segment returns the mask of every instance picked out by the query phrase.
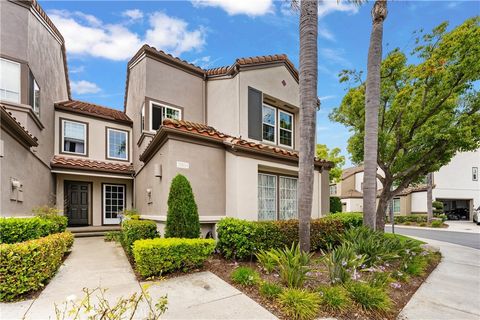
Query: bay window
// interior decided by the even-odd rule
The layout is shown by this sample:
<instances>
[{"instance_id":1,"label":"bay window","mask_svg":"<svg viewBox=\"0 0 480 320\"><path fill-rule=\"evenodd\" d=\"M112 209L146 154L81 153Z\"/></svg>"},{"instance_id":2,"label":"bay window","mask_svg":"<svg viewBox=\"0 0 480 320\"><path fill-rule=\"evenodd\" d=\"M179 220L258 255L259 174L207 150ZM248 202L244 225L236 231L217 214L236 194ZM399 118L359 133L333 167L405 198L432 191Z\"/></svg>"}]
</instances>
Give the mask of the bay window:
<instances>
[{"instance_id":1,"label":"bay window","mask_svg":"<svg viewBox=\"0 0 480 320\"><path fill-rule=\"evenodd\" d=\"M150 130L155 131L159 129L165 119L169 119L180 120L182 115L180 109L173 107L159 104L155 103L150 103Z\"/></svg>"},{"instance_id":2,"label":"bay window","mask_svg":"<svg viewBox=\"0 0 480 320\"><path fill-rule=\"evenodd\" d=\"M86 140L87 142L87 124L85 123L73 121L62 119L62 152L80 155L87 155Z\"/></svg>"},{"instance_id":3,"label":"bay window","mask_svg":"<svg viewBox=\"0 0 480 320\"><path fill-rule=\"evenodd\" d=\"M21 77L21 67L20 63L1 58L0 59L0 99L16 103L20 103Z\"/></svg>"},{"instance_id":4,"label":"bay window","mask_svg":"<svg viewBox=\"0 0 480 320\"><path fill-rule=\"evenodd\" d=\"M115 160L128 160L128 132L126 131L109 128L107 128L107 158Z\"/></svg>"},{"instance_id":5,"label":"bay window","mask_svg":"<svg viewBox=\"0 0 480 320\"><path fill-rule=\"evenodd\" d=\"M298 213L297 209L298 205L297 190L297 178L273 174L259 173L258 176L258 220L285 220L298 218Z\"/></svg>"}]
</instances>

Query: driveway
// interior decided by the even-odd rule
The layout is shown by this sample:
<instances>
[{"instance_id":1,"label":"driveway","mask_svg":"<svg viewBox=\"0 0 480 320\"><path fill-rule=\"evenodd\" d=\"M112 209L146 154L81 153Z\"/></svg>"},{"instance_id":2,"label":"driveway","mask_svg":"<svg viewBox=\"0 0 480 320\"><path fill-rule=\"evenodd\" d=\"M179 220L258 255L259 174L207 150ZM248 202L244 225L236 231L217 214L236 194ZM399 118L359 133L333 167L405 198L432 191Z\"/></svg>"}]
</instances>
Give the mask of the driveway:
<instances>
[{"instance_id":1,"label":"driveway","mask_svg":"<svg viewBox=\"0 0 480 320\"><path fill-rule=\"evenodd\" d=\"M469 247L477 249L480 249L480 233L472 232L468 232L450 231L447 229L441 229L437 230L429 228L429 229L417 227L404 227L395 225L395 232L399 234L435 240L441 241L445 242ZM386 232L391 232L392 230L391 226L386 226L385 229ZM477 226L472 223L473 228Z\"/></svg>"}]
</instances>

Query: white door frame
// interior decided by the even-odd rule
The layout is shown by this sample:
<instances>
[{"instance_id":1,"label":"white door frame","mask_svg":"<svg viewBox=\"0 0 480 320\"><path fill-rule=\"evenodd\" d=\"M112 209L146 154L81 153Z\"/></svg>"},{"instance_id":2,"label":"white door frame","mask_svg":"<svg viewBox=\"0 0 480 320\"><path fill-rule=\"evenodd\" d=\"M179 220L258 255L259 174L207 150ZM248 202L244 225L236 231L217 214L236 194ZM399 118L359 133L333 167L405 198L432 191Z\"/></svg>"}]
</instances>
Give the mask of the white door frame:
<instances>
[{"instance_id":1,"label":"white door frame","mask_svg":"<svg viewBox=\"0 0 480 320\"><path fill-rule=\"evenodd\" d=\"M102 213L103 217L103 224L107 225L114 224L118 224L120 223L120 219L118 216L121 212L117 212L117 217L118 218L107 218L106 215L107 212L106 207L106 190L107 186L111 186L110 187L114 186L118 188L122 188L123 190L123 202L122 211L125 209L126 205L126 185L122 184L113 184L106 183L102 184L102 196L103 202L102 204L103 208Z\"/></svg>"}]
</instances>

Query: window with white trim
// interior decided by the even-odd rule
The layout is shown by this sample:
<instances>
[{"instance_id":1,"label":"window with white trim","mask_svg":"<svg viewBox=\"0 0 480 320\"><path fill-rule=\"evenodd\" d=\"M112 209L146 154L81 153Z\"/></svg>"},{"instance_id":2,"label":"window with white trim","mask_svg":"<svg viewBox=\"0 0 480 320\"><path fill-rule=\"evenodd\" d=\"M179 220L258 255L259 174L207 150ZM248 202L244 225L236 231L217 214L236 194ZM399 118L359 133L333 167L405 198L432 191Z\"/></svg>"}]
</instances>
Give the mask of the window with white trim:
<instances>
[{"instance_id":1,"label":"window with white trim","mask_svg":"<svg viewBox=\"0 0 480 320\"><path fill-rule=\"evenodd\" d=\"M293 115L284 111L279 110L279 145L291 147L293 147Z\"/></svg>"},{"instance_id":2,"label":"window with white trim","mask_svg":"<svg viewBox=\"0 0 480 320\"><path fill-rule=\"evenodd\" d=\"M32 79L32 82L30 90L31 101L31 105L34 112L37 116L40 116L40 89L37 82L36 81L33 77L33 75L31 75Z\"/></svg>"},{"instance_id":3,"label":"window with white trim","mask_svg":"<svg viewBox=\"0 0 480 320\"><path fill-rule=\"evenodd\" d=\"M83 155L87 154L86 142L87 134L87 124L68 120L62 120L62 152Z\"/></svg>"},{"instance_id":4,"label":"window with white trim","mask_svg":"<svg viewBox=\"0 0 480 320\"><path fill-rule=\"evenodd\" d=\"M393 213L396 214L400 214L401 207L400 204L400 198L394 198L393 201Z\"/></svg>"},{"instance_id":5,"label":"window with white trim","mask_svg":"<svg viewBox=\"0 0 480 320\"><path fill-rule=\"evenodd\" d=\"M140 121L141 127L141 131L142 133L145 129L145 106L143 103L141 110Z\"/></svg>"},{"instance_id":6,"label":"window with white trim","mask_svg":"<svg viewBox=\"0 0 480 320\"><path fill-rule=\"evenodd\" d=\"M168 119L180 120L182 115L180 109L174 107L158 104L152 102L150 106L150 128L153 132L159 129L165 119L170 118Z\"/></svg>"},{"instance_id":7,"label":"window with white trim","mask_svg":"<svg viewBox=\"0 0 480 320\"><path fill-rule=\"evenodd\" d=\"M294 177L283 176L274 174L260 173L258 175L258 220L285 220L298 218L298 200L297 187L298 179Z\"/></svg>"},{"instance_id":8,"label":"window with white trim","mask_svg":"<svg viewBox=\"0 0 480 320\"><path fill-rule=\"evenodd\" d=\"M122 160L128 160L128 132L126 131L109 128L107 128L107 157L111 159Z\"/></svg>"},{"instance_id":9,"label":"window with white trim","mask_svg":"<svg viewBox=\"0 0 480 320\"><path fill-rule=\"evenodd\" d=\"M0 99L12 102L20 103L21 83L21 67L20 63L19 63L2 58L0 58Z\"/></svg>"},{"instance_id":10,"label":"window with white trim","mask_svg":"<svg viewBox=\"0 0 480 320\"><path fill-rule=\"evenodd\" d=\"M108 222L109 219L117 219L119 214L124 210L125 206L126 198L125 185L105 184L103 186L104 214L105 222Z\"/></svg>"},{"instance_id":11,"label":"window with white trim","mask_svg":"<svg viewBox=\"0 0 480 320\"><path fill-rule=\"evenodd\" d=\"M276 143L276 108L264 104L262 110L262 137L263 141L267 141L269 142Z\"/></svg>"}]
</instances>

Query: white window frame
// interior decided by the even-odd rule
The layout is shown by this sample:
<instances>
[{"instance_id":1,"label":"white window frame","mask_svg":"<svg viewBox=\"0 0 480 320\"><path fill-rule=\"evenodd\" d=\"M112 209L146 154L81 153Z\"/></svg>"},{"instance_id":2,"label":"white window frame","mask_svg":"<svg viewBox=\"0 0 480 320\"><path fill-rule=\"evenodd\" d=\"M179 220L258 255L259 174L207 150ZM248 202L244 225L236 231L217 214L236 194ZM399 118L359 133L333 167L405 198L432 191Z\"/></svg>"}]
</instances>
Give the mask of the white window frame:
<instances>
[{"instance_id":1,"label":"white window frame","mask_svg":"<svg viewBox=\"0 0 480 320\"><path fill-rule=\"evenodd\" d=\"M88 151L87 130L87 124L82 122L74 121L75 120L62 119L61 124L61 129L60 127L61 133L61 141L62 145L61 147L62 153L87 156ZM82 125L84 128L84 135L83 139L84 143L84 153L66 151L65 148L65 134L64 136L65 130L65 123L68 122Z\"/></svg>"},{"instance_id":2,"label":"white window frame","mask_svg":"<svg viewBox=\"0 0 480 320\"><path fill-rule=\"evenodd\" d=\"M265 103L263 103L262 106L262 126L261 130L262 134L262 142L268 143L271 144L277 144L277 130L278 124L277 126L278 121L277 116L278 115L277 108L274 107ZM265 107L273 110L275 114L274 118L275 120L275 124L273 125L274 129L274 141L272 141L264 139L263 134L263 125L272 126L271 124L267 123L264 122L264 117L263 108Z\"/></svg>"},{"instance_id":3,"label":"white window frame","mask_svg":"<svg viewBox=\"0 0 480 320\"><path fill-rule=\"evenodd\" d=\"M124 130L112 128L107 128L107 158L110 159L126 161L128 161L129 157L129 132ZM109 140L110 132L113 131L119 132L125 134L126 146L126 153L125 151L126 156L125 158L121 158L113 156L110 155L110 138Z\"/></svg>"},{"instance_id":4,"label":"white window frame","mask_svg":"<svg viewBox=\"0 0 480 320\"><path fill-rule=\"evenodd\" d=\"M261 175L272 177L276 178L275 179L275 202L274 200L275 206L275 210L274 208L275 214L275 220L278 220L278 209L279 211L278 204L278 188L279 186L278 179L277 175L265 173L263 172L258 172L257 177L257 182L258 180L258 176ZM258 219L259 217L259 204L260 200L258 196L258 190L259 186L257 184L257 202L258 200L257 209L258 213L257 214L257 219L260 221L262 221Z\"/></svg>"},{"instance_id":5,"label":"white window frame","mask_svg":"<svg viewBox=\"0 0 480 320\"><path fill-rule=\"evenodd\" d=\"M14 64L18 66L18 78L19 84L18 95L18 99L19 100L15 101L9 99L3 98L0 95L0 100L8 101L16 103L21 103L22 89L22 83L21 78L22 68L21 63L9 59L1 58L0 59L1 60L6 61L6 62ZM0 88L0 89L4 89L2 88Z\"/></svg>"},{"instance_id":6,"label":"white window frame","mask_svg":"<svg viewBox=\"0 0 480 320\"><path fill-rule=\"evenodd\" d=\"M295 201L296 203L297 208L296 209L296 215L298 220L298 178L289 176L279 175L277 180L278 186L277 184L278 201L279 205L281 205L282 198L281 195L281 190L280 181L282 178L285 179L295 180L297 184L296 185L296 192L297 192ZM281 214L280 209L281 211L281 206L280 206L279 206L277 214L277 220L282 220L284 219L280 219ZM292 199L287 199L290 200Z\"/></svg>"},{"instance_id":7,"label":"white window frame","mask_svg":"<svg viewBox=\"0 0 480 320\"><path fill-rule=\"evenodd\" d=\"M161 115L161 124L165 120L163 116L164 112L163 113L163 109L170 109L175 110L179 112L179 120L181 120L183 115L182 114L182 110L179 108L174 107L157 102L153 101L150 101L149 108L149 131L153 132L157 131L153 129L153 105L157 106L162 108Z\"/></svg>"},{"instance_id":8,"label":"white window frame","mask_svg":"<svg viewBox=\"0 0 480 320\"><path fill-rule=\"evenodd\" d=\"M399 198L393 198L392 201L392 210L394 214L400 214L401 212L401 199ZM399 205L399 211L395 211L395 201L398 201Z\"/></svg>"},{"instance_id":9,"label":"white window frame","mask_svg":"<svg viewBox=\"0 0 480 320\"><path fill-rule=\"evenodd\" d=\"M293 148L294 142L294 116L292 113L284 111L280 109L279 108L277 114L278 120L277 118L278 126L278 133L277 131L278 137L278 145L283 146L290 148ZM283 113L289 115L291 118L292 124L292 128L291 130L283 128L281 128L280 121L280 114ZM280 135L280 131L282 130L291 132L291 145L282 144L281 142Z\"/></svg>"},{"instance_id":10,"label":"white window frame","mask_svg":"<svg viewBox=\"0 0 480 320\"><path fill-rule=\"evenodd\" d=\"M120 219L118 216L121 212L117 213L117 218L107 218L106 215L107 212L106 207L106 187L108 186L113 187L111 186L120 187L123 189L123 210L127 209L126 208L126 196L127 198L126 190L126 186L122 184L103 184L102 193L103 219L103 223L106 224L118 224L120 223Z\"/></svg>"}]
</instances>

